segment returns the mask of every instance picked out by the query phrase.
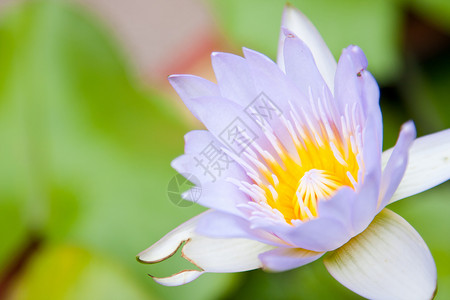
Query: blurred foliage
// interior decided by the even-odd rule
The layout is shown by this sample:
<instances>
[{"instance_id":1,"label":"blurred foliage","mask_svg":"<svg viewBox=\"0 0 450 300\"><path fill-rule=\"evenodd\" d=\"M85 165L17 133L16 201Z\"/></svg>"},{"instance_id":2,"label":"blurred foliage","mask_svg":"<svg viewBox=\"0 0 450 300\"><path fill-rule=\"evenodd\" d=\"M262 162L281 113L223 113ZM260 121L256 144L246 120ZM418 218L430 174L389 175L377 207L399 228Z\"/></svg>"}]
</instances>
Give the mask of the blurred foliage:
<instances>
[{"instance_id":1,"label":"blurred foliage","mask_svg":"<svg viewBox=\"0 0 450 300\"><path fill-rule=\"evenodd\" d=\"M342 49L351 44L355 44L361 47L367 55L369 62L369 68L381 83L393 82L400 75L403 65L400 39L402 34L405 9L410 9L427 18L437 25L443 25L450 33L450 2L446 0L381 0L371 1L349 0L338 1L332 0L318 0L314 1L298 0L290 0L289 2L301 10L316 26L336 58L340 56ZM251 0L209 0L218 19L218 22L235 45L248 47L263 53L275 60L282 10L287 1L281 0L269 0L265 1Z\"/></svg>"},{"instance_id":2,"label":"blurred foliage","mask_svg":"<svg viewBox=\"0 0 450 300\"><path fill-rule=\"evenodd\" d=\"M20 283L14 291L15 299L80 299L97 288L94 299L130 299L180 298L184 295L194 295L198 299L210 299L222 293L230 279L228 275L205 277L193 284L173 290L154 284L145 273L160 274L168 267L179 271L178 262L173 262L163 268L137 264L135 256L182 221L201 211L201 207L178 208L168 201L166 194L167 183L174 174L169 162L183 151L183 136L188 130L178 121L178 117L158 94L145 91L137 85L115 44L104 30L82 11L58 1L35 1L22 4L2 16L0 24L0 64L2 68L0 84L0 166L0 228L2 239L0 246L0 269L7 270L31 237L41 239L41 249L30 257L19 277ZM51 286L59 287L50 294Z\"/></svg>"},{"instance_id":3,"label":"blurred foliage","mask_svg":"<svg viewBox=\"0 0 450 300\"><path fill-rule=\"evenodd\" d=\"M181 208L174 205L166 198L167 183L175 174L169 162L183 151L183 136L189 129L158 92L145 90L138 84L118 47L96 20L74 6L58 1L34 1L21 4L0 16L0 134L0 237L0 282L10 282L8 299L177 299L188 298L204 299L361 299L333 280L320 261L295 270L278 274L265 273L259 270L240 274L208 274L185 286L167 289L154 283L145 274L166 275L179 270L183 260L175 257L155 266L137 264L134 256L183 221L203 210L196 205ZM296 0L292 3L306 13L319 29L336 57L347 44L358 44L366 51L371 69L382 84L382 105L384 120L385 149L394 145L401 124L408 119L414 119L420 135L447 128L450 122L450 53L442 53L434 59L423 61L412 53L403 54L401 37L405 24L405 9L409 8L442 30L450 31L450 3L444 0L310 1ZM233 44L252 48L275 57L283 1L262 1L212 0L224 30ZM391 208L401 214L421 233L435 257L439 275L439 299L450 299L450 241L442 237L450 228L447 216L450 210L446 202L450 191L447 184L395 204ZM38 241L33 251L25 252L33 241Z\"/></svg>"}]
</instances>

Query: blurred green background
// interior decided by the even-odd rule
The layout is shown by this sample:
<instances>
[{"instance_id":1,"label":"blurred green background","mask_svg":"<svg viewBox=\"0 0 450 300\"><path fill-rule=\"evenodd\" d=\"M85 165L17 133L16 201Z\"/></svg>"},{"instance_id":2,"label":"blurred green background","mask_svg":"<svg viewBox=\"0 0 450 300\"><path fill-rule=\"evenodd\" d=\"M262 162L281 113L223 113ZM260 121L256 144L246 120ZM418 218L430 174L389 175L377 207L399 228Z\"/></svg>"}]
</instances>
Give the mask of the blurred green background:
<instances>
[{"instance_id":1,"label":"blurred green background","mask_svg":"<svg viewBox=\"0 0 450 300\"><path fill-rule=\"evenodd\" d=\"M170 168L170 161L183 152L183 134L200 126L183 115L181 101L162 84L139 75L119 39L102 20L78 5L63 1L13 1L0 12L0 299L194 299L361 299L336 282L326 271L321 261L289 272L270 274L259 270L237 274L208 274L185 286L170 288L157 285L146 274L165 276L179 270L180 260L171 260L161 265L144 265L135 262L135 256L180 223L203 210L199 205L177 207L167 199L167 184L176 172ZM381 104L384 118L385 149L394 145L401 123L413 118L420 136L450 127L450 2L445 0L309 1L290 1L314 21L336 57L347 44L359 44L368 56L369 68L380 83L382 94ZM202 3L217 29L213 50L238 52L241 46L252 48L275 58L281 13L285 1L229 0L210 0ZM436 188L389 206L416 227L430 248L438 268L438 299L450 299L450 203L450 187L447 183ZM165 30L157 25L153 30Z\"/></svg>"}]
</instances>

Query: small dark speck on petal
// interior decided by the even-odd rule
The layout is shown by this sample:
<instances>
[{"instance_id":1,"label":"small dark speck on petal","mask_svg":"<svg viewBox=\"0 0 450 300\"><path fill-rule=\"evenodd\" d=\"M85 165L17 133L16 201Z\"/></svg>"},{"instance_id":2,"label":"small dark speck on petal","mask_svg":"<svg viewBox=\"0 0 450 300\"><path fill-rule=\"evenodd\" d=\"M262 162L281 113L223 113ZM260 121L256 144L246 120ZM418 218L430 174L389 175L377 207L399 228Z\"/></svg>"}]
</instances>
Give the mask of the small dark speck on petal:
<instances>
[{"instance_id":1,"label":"small dark speck on petal","mask_svg":"<svg viewBox=\"0 0 450 300\"><path fill-rule=\"evenodd\" d=\"M362 77L362 73L364 70L364 68L362 69L357 73L357 77Z\"/></svg>"},{"instance_id":2,"label":"small dark speck on petal","mask_svg":"<svg viewBox=\"0 0 450 300\"><path fill-rule=\"evenodd\" d=\"M287 34L287 37L289 38L293 38L296 37L292 34Z\"/></svg>"}]
</instances>

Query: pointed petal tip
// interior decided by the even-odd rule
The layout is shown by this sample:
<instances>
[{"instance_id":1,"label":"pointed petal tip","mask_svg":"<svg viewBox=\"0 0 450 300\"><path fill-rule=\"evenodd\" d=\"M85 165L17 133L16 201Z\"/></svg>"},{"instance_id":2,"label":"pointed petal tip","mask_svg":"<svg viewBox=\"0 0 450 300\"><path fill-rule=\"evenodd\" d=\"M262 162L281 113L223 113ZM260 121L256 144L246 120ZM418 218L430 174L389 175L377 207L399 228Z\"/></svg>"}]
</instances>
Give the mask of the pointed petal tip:
<instances>
[{"instance_id":1,"label":"pointed petal tip","mask_svg":"<svg viewBox=\"0 0 450 300\"><path fill-rule=\"evenodd\" d=\"M252 49L246 47L242 47L242 51L244 55L244 57L248 58L247 57L248 55L252 55L256 53L258 53L258 52Z\"/></svg>"},{"instance_id":2,"label":"pointed petal tip","mask_svg":"<svg viewBox=\"0 0 450 300\"><path fill-rule=\"evenodd\" d=\"M410 120L401 125L401 131L403 131L406 133L404 134L412 135L416 136L416 130L415 126L414 121Z\"/></svg>"},{"instance_id":3,"label":"pointed petal tip","mask_svg":"<svg viewBox=\"0 0 450 300\"><path fill-rule=\"evenodd\" d=\"M172 75L168 75L167 79L172 83L172 81L176 80L181 77L185 76L189 76L185 74L170 74Z\"/></svg>"},{"instance_id":4,"label":"pointed petal tip","mask_svg":"<svg viewBox=\"0 0 450 300\"><path fill-rule=\"evenodd\" d=\"M404 175L398 187L390 200L391 203L398 200L417 194L445 182L450 179L450 128L442 131L420 137L414 140L410 148L408 164ZM383 151L383 165L386 166L393 152L393 148Z\"/></svg>"},{"instance_id":5,"label":"pointed petal tip","mask_svg":"<svg viewBox=\"0 0 450 300\"><path fill-rule=\"evenodd\" d=\"M135 258L136 258L137 262L145 264L148 263L140 258L140 254L141 253L137 254Z\"/></svg>"},{"instance_id":6,"label":"pointed petal tip","mask_svg":"<svg viewBox=\"0 0 450 300\"><path fill-rule=\"evenodd\" d=\"M283 17L286 17L286 13L287 14L293 13L298 14L303 17L306 18L306 16L295 6L291 3L290 2L286 2L286 3L283 10Z\"/></svg>"},{"instance_id":7,"label":"pointed petal tip","mask_svg":"<svg viewBox=\"0 0 450 300\"><path fill-rule=\"evenodd\" d=\"M286 4L282 15L281 26L289 29L301 40L307 45L313 55L316 64L318 69L331 91L334 92L334 78L337 64L335 59L331 53L322 37L311 21L297 8L290 4ZM280 33L277 62L282 70L284 70L284 63L283 46L286 38L282 30Z\"/></svg>"},{"instance_id":8,"label":"pointed petal tip","mask_svg":"<svg viewBox=\"0 0 450 300\"><path fill-rule=\"evenodd\" d=\"M409 148L414 141L414 138L415 140L417 134L414 122L410 120L401 125L399 136L397 141L406 143L406 146L409 150Z\"/></svg>"},{"instance_id":9,"label":"pointed petal tip","mask_svg":"<svg viewBox=\"0 0 450 300\"><path fill-rule=\"evenodd\" d=\"M227 53L218 51L215 51L211 52L211 56L212 60L214 58L220 57L224 55L229 54Z\"/></svg>"},{"instance_id":10,"label":"pointed petal tip","mask_svg":"<svg viewBox=\"0 0 450 300\"><path fill-rule=\"evenodd\" d=\"M349 60L353 66L355 72L360 72L367 69L368 65L368 61L366 56L364 52L359 46L355 45L350 45L348 46L342 50L342 52L341 56L339 60L344 59L342 58L349 59ZM358 76L360 76L359 73Z\"/></svg>"},{"instance_id":11,"label":"pointed petal tip","mask_svg":"<svg viewBox=\"0 0 450 300\"><path fill-rule=\"evenodd\" d=\"M179 246L173 247L176 245L170 245L169 247L165 247L165 249L160 249L160 247L157 243L153 245L147 249L137 254L136 258L138 262L146 264L152 264L156 263L161 262L173 256L177 251L182 244L182 242L181 242L177 245Z\"/></svg>"},{"instance_id":12,"label":"pointed petal tip","mask_svg":"<svg viewBox=\"0 0 450 300\"><path fill-rule=\"evenodd\" d=\"M155 282L161 285L168 286L178 286L186 284L196 279L201 275L205 272L204 271L194 270L185 270L168 277L157 277L153 276L150 274L148 274Z\"/></svg>"}]
</instances>

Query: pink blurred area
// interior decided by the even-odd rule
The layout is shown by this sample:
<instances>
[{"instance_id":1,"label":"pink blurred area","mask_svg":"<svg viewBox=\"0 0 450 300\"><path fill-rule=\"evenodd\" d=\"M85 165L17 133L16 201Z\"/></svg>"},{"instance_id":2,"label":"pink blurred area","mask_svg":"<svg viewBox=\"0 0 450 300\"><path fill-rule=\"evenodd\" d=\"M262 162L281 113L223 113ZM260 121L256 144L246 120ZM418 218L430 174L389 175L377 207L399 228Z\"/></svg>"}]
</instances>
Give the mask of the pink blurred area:
<instances>
[{"instance_id":1,"label":"pink blurred area","mask_svg":"<svg viewBox=\"0 0 450 300\"><path fill-rule=\"evenodd\" d=\"M196 68L197 64L207 57L215 45L217 32L209 10L205 4L198 0L76 0L71 0L79 3L98 16L105 24L111 28L113 33L120 42L138 73L154 83L165 81L167 76L173 73L185 73Z\"/></svg>"},{"instance_id":2,"label":"pink blurred area","mask_svg":"<svg viewBox=\"0 0 450 300\"><path fill-rule=\"evenodd\" d=\"M85 9L105 26L119 43L137 75L143 79L146 84L167 87L167 75L178 73L192 73L211 78L213 73L210 71L209 56L212 51L221 50L221 39L209 8L203 1L197 0L69 0ZM0 0L0 11L19 2L24 0Z\"/></svg>"}]
</instances>

